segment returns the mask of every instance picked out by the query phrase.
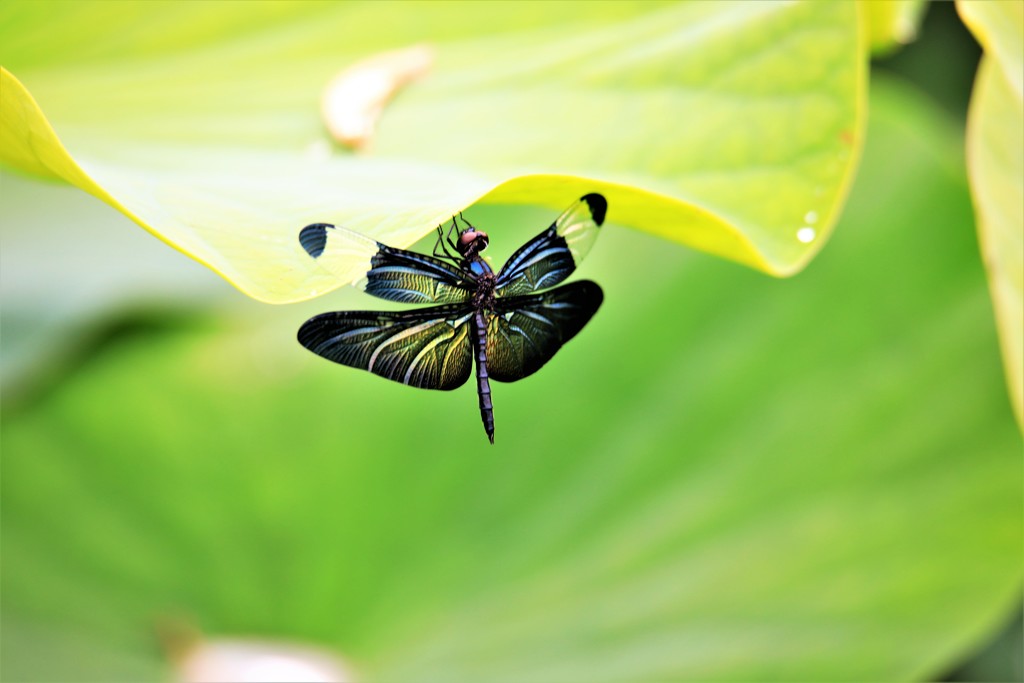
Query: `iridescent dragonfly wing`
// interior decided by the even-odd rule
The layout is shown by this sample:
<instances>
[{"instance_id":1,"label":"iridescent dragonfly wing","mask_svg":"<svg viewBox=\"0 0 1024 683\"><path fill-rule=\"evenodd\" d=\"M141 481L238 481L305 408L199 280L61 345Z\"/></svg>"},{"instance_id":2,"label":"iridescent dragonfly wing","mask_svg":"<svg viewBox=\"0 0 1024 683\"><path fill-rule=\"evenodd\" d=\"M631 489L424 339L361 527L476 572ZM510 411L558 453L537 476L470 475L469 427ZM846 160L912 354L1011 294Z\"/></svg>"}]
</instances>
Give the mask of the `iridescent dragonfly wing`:
<instances>
[{"instance_id":1,"label":"iridescent dragonfly wing","mask_svg":"<svg viewBox=\"0 0 1024 683\"><path fill-rule=\"evenodd\" d=\"M496 299L494 311L488 313L486 342L487 364L490 378L504 382L512 382L533 374L545 364L562 346L576 335L592 317L602 303L603 294L598 284L588 281L577 281L543 293Z\"/></svg>"},{"instance_id":2,"label":"iridescent dragonfly wing","mask_svg":"<svg viewBox=\"0 0 1024 683\"><path fill-rule=\"evenodd\" d=\"M468 300L475 286L469 275L454 265L433 257L384 245L356 232L326 223L318 223L304 227L299 234L299 242L305 252L321 266L344 281L380 298L405 303L460 303Z\"/></svg>"},{"instance_id":3,"label":"iridescent dragonfly wing","mask_svg":"<svg viewBox=\"0 0 1024 683\"><path fill-rule=\"evenodd\" d=\"M471 320L475 312L468 305L445 305L400 312L352 311L330 312L310 318L299 328L298 341L309 350L331 361L351 367L363 369L385 378L419 388L449 390L459 387L469 378L472 366Z\"/></svg>"},{"instance_id":4,"label":"iridescent dragonfly wing","mask_svg":"<svg viewBox=\"0 0 1024 683\"><path fill-rule=\"evenodd\" d=\"M551 287L565 280L576 268L593 246L607 211L607 202L601 194L593 193L586 195L560 215L549 228L528 242L513 254L502 268L497 277L495 292L500 297L504 297L528 294Z\"/></svg>"}]
</instances>

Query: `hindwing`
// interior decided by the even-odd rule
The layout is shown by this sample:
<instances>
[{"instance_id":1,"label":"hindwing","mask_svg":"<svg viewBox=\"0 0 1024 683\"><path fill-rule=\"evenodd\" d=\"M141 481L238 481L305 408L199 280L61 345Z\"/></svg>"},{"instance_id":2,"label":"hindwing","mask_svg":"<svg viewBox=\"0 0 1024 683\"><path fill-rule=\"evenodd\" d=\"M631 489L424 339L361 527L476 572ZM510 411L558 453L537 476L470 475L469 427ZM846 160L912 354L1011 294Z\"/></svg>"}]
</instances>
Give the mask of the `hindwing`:
<instances>
[{"instance_id":1,"label":"hindwing","mask_svg":"<svg viewBox=\"0 0 1024 683\"><path fill-rule=\"evenodd\" d=\"M602 303L603 295L599 285L589 281L577 281L540 294L498 299L492 312L488 314L487 335L487 365L490 378L504 382L512 382L532 374L542 367L561 347L578 333L592 317Z\"/></svg>"},{"instance_id":2,"label":"hindwing","mask_svg":"<svg viewBox=\"0 0 1024 683\"><path fill-rule=\"evenodd\" d=\"M466 305L446 305L400 312L346 311L325 313L309 319L299 329L298 340L307 349L333 362L369 371L385 378L419 388L449 390L459 387L469 378L472 366L471 334L473 310Z\"/></svg>"}]
</instances>

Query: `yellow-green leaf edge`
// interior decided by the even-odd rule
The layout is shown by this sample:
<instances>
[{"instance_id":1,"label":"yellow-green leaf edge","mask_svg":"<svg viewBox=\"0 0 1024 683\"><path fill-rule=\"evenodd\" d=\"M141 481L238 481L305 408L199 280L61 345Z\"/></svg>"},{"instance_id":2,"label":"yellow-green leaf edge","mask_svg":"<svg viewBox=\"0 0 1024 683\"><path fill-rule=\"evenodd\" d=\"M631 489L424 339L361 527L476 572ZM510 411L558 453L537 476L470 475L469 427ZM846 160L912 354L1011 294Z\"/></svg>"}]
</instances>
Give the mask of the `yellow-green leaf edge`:
<instances>
[{"instance_id":1,"label":"yellow-green leaf edge","mask_svg":"<svg viewBox=\"0 0 1024 683\"><path fill-rule=\"evenodd\" d=\"M600 191L610 196L615 208L610 220L783 278L798 273L823 247L844 204L860 161L866 122L867 57L857 60L854 126L851 132L850 151L834 196L835 200L820 217L814 242L789 263L773 260L734 223L696 204L642 188L578 176L535 174L512 177L453 205L431 206L432 214L418 233L419 238L427 234L435 225L474 203L543 205L555 209L563 208L566 194ZM284 296L242 276L230 263L211 258L181 240L171 239L95 181L74 159L27 88L8 70L0 66L0 163L32 175L66 182L93 195L118 210L165 243L213 270L249 297L268 303L290 303L318 296L333 288L316 286ZM867 12L858 4L856 34L859 53L867 55ZM408 246L414 239L394 246Z\"/></svg>"},{"instance_id":2,"label":"yellow-green leaf edge","mask_svg":"<svg viewBox=\"0 0 1024 683\"><path fill-rule=\"evenodd\" d=\"M967 2L957 1L957 11L985 50L976 79L968 116L967 135L967 160L969 180L974 201L981 252L987 270L1009 391L1018 423L1024 431L1024 2Z\"/></svg>"}]
</instances>

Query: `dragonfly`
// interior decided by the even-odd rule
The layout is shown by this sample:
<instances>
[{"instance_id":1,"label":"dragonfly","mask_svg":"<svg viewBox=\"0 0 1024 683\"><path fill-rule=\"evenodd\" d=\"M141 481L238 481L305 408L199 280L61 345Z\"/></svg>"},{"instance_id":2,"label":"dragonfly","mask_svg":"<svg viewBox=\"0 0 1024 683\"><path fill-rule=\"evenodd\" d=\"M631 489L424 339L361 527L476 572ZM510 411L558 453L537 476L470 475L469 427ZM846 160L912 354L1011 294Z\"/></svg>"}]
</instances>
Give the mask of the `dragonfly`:
<instances>
[{"instance_id":1,"label":"dragonfly","mask_svg":"<svg viewBox=\"0 0 1024 683\"><path fill-rule=\"evenodd\" d=\"M607 213L607 202L603 195L589 192L568 208L545 230L518 249L496 274L481 255L490 242L487 234L459 216L444 228L439 225L432 255L393 248L345 228L325 223L310 224L299 231L299 244L311 258L335 273L351 273L352 258L366 264L365 276L353 283L368 294L394 302L433 305L404 311L340 311L323 313L307 320L298 331L299 344L323 358L414 387L448 391L462 386L469 379L475 359L479 411L488 440L494 444L494 418L490 381L513 382L534 374L583 328L600 307L604 296L598 284L584 280L555 287L569 276L592 248Z\"/></svg>"}]
</instances>

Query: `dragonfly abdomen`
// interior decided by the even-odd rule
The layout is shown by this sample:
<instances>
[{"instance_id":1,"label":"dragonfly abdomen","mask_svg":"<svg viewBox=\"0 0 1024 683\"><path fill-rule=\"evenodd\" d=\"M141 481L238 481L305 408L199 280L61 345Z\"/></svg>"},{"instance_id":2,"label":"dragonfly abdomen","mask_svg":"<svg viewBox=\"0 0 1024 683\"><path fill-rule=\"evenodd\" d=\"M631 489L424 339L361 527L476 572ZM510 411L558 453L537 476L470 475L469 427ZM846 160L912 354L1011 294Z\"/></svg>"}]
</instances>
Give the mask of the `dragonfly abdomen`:
<instances>
[{"instance_id":1,"label":"dragonfly abdomen","mask_svg":"<svg viewBox=\"0 0 1024 683\"><path fill-rule=\"evenodd\" d=\"M494 422L486 354L486 342L487 324L483 312L478 309L474 315L474 342L477 354L476 372L477 376L479 404L481 415L485 430L491 443L494 444Z\"/></svg>"}]
</instances>

